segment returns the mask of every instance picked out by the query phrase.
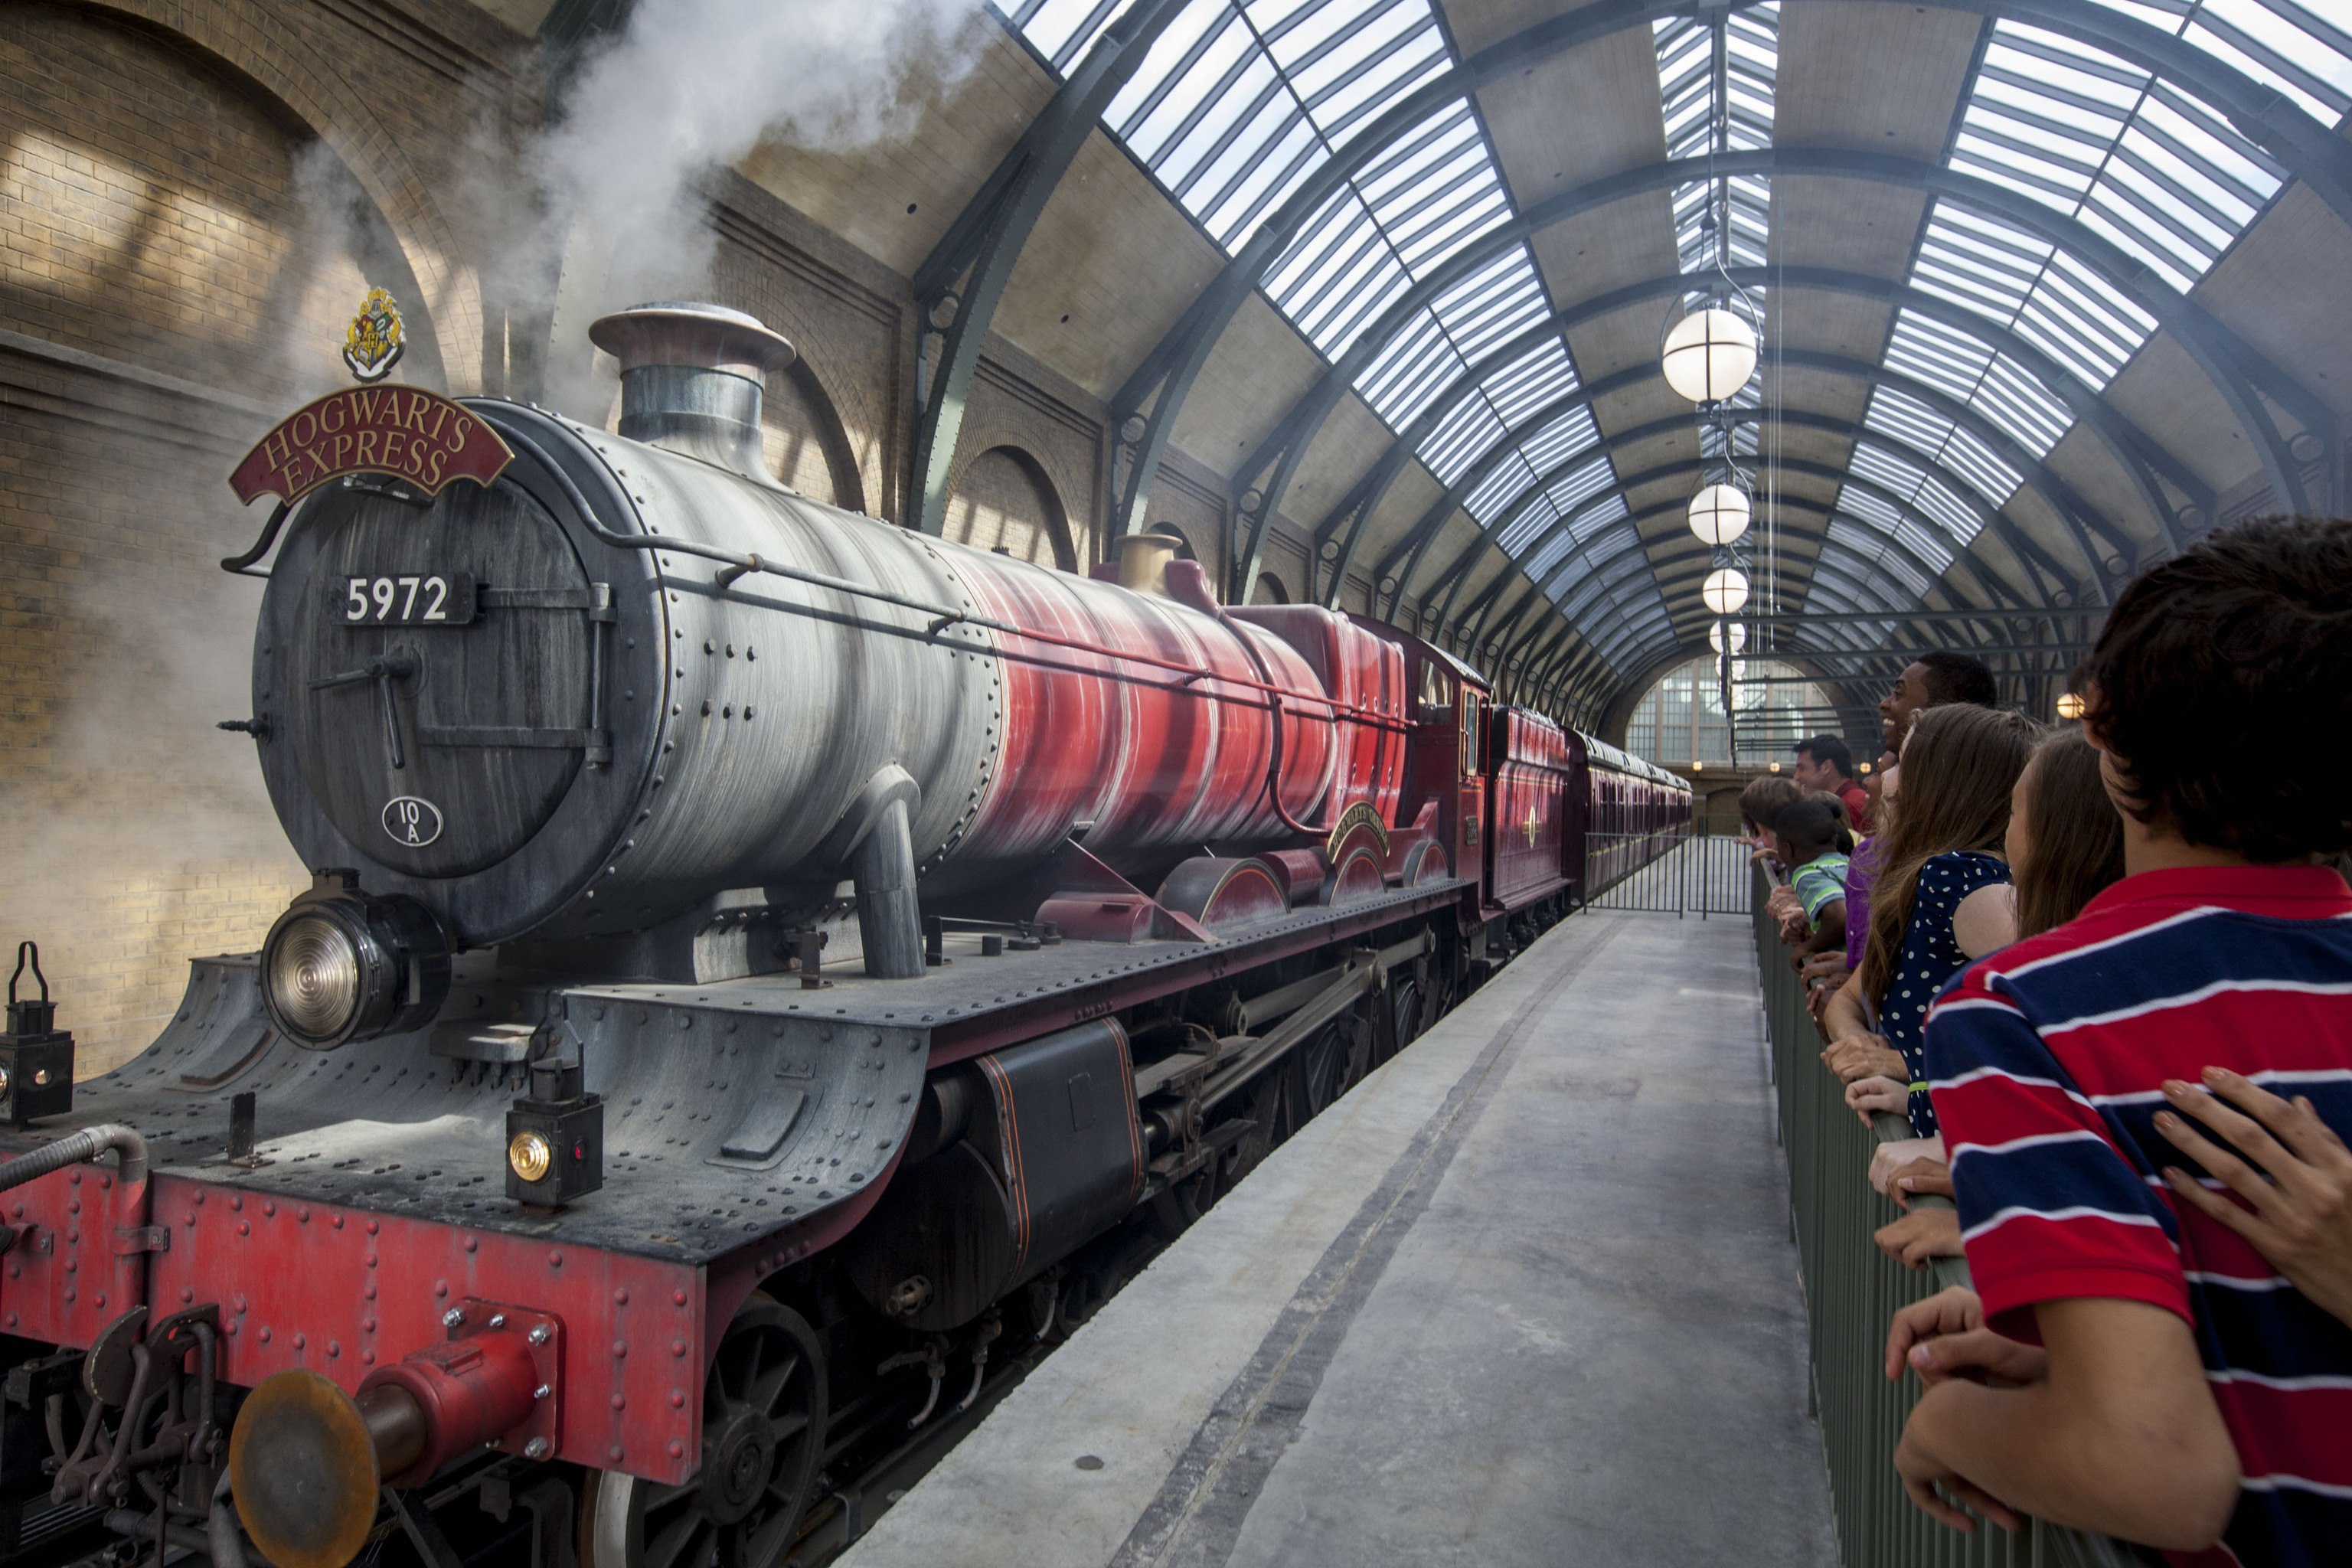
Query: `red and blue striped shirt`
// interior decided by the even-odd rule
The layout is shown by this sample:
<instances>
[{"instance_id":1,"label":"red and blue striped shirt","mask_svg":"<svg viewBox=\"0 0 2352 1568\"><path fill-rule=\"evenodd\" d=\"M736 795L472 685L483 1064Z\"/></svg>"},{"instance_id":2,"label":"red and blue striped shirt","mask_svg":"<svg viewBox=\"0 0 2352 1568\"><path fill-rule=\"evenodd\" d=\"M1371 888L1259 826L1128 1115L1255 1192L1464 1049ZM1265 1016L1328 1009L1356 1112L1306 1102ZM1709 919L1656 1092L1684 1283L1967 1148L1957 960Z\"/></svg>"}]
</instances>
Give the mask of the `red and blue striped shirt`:
<instances>
[{"instance_id":1,"label":"red and blue striped shirt","mask_svg":"<svg viewBox=\"0 0 2352 1568\"><path fill-rule=\"evenodd\" d=\"M2203 1174L2151 1125L2167 1078L2195 1083L2207 1065L2231 1068L2283 1096L2307 1095L2326 1123L2352 1142L2352 891L2334 870L2308 866L2162 870L2131 877L2102 892L2074 922L1980 960L1952 981L1930 1011L1924 1044L1935 1109L1949 1152L1969 1266L1992 1326L2032 1339L2027 1309L2042 1300L2095 1296L2147 1301L2178 1313L2193 1326L2212 1392L2240 1454L2244 1489L2215 1562L2293 1565L2343 1562L2352 1547L2352 1329L2307 1300L2241 1237L2199 1213L2178 1208L2158 1173L2168 1164Z\"/></svg>"}]
</instances>

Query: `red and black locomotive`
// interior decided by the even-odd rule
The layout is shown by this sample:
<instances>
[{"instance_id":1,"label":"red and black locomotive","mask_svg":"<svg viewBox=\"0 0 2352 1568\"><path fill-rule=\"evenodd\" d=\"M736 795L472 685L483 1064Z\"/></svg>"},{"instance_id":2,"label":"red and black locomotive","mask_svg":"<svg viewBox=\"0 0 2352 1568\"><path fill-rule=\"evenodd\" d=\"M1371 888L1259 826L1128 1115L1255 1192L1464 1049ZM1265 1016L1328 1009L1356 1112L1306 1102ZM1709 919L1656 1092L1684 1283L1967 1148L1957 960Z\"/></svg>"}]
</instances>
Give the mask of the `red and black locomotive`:
<instances>
[{"instance_id":1,"label":"red and black locomotive","mask_svg":"<svg viewBox=\"0 0 2352 1568\"><path fill-rule=\"evenodd\" d=\"M1664 773L1490 698L1477 671L1396 627L1308 606L1230 607L1156 534L1080 578L810 503L770 478L759 456L762 380L792 350L752 319L708 305L655 305L604 318L591 334L622 366L617 436L512 402L350 388L294 415L238 470L240 491L283 498L245 571L275 549L255 645L251 733L277 813L316 879L253 954L198 960L176 1019L129 1065L44 1101L28 1076L63 1037L32 1001L10 1017L1 1279L0 1530L14 1555L96 1527L235 1568L255 1549L278 1568L338 1568L370 1549L458 1563L758 1568L782 1563L838 1479L979 1393L992 1357L1063 1332L1156 1245L1560 912L1689 831L1690 794Z\"/></svg>"}]
</instances>

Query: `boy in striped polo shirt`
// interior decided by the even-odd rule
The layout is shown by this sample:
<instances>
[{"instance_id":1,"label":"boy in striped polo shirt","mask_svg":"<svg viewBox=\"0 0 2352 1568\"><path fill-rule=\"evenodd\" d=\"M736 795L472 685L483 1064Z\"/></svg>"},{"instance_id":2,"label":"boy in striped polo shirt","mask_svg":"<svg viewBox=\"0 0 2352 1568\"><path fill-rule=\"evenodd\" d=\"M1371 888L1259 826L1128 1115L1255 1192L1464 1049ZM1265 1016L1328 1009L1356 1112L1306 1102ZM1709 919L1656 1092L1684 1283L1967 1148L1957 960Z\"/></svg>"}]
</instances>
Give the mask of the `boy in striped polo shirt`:
<instances>
[{"instance_id":1,"label":"boy in striped polo shirt","mask_svg":"<svg viewBox=\"0 0 2352 1568\"><path fill-rule=\"evenodd\" d=\"M2317 860L2352 844L2352 522L2260 522L2223 533L2146 573L2123 593L2084 672L2090 734L2125 821L2127 875L2067 925L1982 959L1948 986L1926 1025L1927 1060L1977 1294L1948 1292L1899 1314L1889 1344L1890 1373L1907 1359L1928 1384L1895 1457L1915 1502L1957 1528L1971 1528L1955 1500L2013 1528L2021 1512L2161 1548L2174 1563L2305 1564L2352 1560L2352 1328L2317 1307L2234 1231L2173 1196L2163 1173L2189 1163L2159 1127L2176 1125L2164 1098L2214 1065L2309 1102L2338 1135L2352 1135L2352 888Z\"/></svg>"}]
</instances>

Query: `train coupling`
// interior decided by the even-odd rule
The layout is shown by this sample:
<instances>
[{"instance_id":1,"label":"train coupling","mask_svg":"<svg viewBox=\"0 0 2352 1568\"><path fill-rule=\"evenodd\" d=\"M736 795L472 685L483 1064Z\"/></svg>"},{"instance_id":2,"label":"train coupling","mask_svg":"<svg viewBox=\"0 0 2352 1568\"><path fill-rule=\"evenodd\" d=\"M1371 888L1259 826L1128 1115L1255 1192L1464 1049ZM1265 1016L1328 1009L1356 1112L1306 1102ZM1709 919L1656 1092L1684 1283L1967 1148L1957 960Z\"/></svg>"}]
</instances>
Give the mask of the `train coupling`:
<instances>
[{"instance_id":1,"label":"train coupling","mask_svg":"<svg viewBox=\"0 0 2352 1568\"><path fill-rule=\"evenodd\" d=\"M264 1380L245 1400L229 1441L228 1466L236 1513L257 1545L276 1568L343 1568L360 1552L373 1527L383 1492L418 1486L454 1459L482 1447L535 1459L550 1458L560 1437L562 1323L551 1314L467 1298L444 1314L448 1339L368 1373L353 1394L308 1369L289 1369Z\"/></svg>"}]
</instances>

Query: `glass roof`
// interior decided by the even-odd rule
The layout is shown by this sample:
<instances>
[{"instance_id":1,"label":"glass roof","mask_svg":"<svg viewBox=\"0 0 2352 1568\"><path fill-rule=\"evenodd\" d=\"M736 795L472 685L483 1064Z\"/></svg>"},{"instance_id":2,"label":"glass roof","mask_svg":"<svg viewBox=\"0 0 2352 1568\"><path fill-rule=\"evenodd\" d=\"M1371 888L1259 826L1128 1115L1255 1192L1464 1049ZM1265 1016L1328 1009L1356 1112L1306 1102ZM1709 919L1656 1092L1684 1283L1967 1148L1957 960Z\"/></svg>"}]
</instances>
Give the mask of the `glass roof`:
<instances>
[{"instance_id":1,"label":"glass roof","mask_svg":"<svg viewBox=\"0 0 2352 1568\"><path fill-rule=\"evenodd\" d=\"M1355 390L1392 431L1412 427L1447 389L1471 384L1433 417L1415 453L1442 484L1467 486L1464 508L1539 581L1557 575L1560 607L1577 623L1607 595L1611 612L1590 636L1612 664L1644 637L1673 636L1644 551L1623 551L1599 574L1575 570L1583 545L1627 517L1590 410L1571 408L1510 445L1510 433L1580 387L1578 366L1556 337L1501 357L1553 310L1528 247L1517 244L1442 291L1355 374ZM1231 256L1353 134L1457 63L1431 0L1191 0L1104 115L1106 125ZM1990 25L1946 162L2084 225L2178 289L2194 288L2281 190L2285 172L2219 114L2125 59L2041 29L2003 19ZM2158 321L2078 258L2017 224L1945 197L1930 203L1908 282L1988 324L1982 331L1901 308L1883 349L1885 365L1961 403L2042 459L2076 422L2069 396L1994 343L1993 329L2015 334L2095 394L2105 389L2155 332ZM1475 105L1457 99L1387 146L1305 223L1260 280L1265 292L1328 362L1339 363L1407 290L1514 214ZM1909 503L1907 511L1851 484L1841 488L1828 544L1859 575L1839 589L1824 561L1811 581L1825 596L1876 593L1912 602L1933 587L1885 543L1895 537L1940 571L2022 483L2017 463L1916 395L1882 385L1870 396L1851 467ZM2352 15L2336 0L2095 0L2183 38L2333 127L2352 109ZM1772 145L1779 5L1738 7L1723 19L1670 18L1653 26L1666 149L1677 159ZM1729 221L1715 235L1703 181L1670 192L1677 247L1685 272L1769 262L1770 183L1747 175L1721 182ZM1067 71L1133 0L1019 0L1011 20L1057 71ZM1891 448L1895 441L1933 458L1933 469Z\"/></svg>"},{"instance_id":2,"label":"glass roof","mask_svg":"<svg viewBox=\"0 0 2352 1568\"><path fill-rule=\"evenodd\" d=\"M2335 125L2352 106L2352 20L2331 0L2332 20L2323 19L2321 8L2297 0L2095 0L2104 5L2170 32L2261 82L2276 88L2325 124Z\"/></svg>"},{"instance_id":3,"label":"glass roof","mask_svg":"<svg viewBox=\"0 0 2352 1568\"><path fill-rule=\"evenodd\" d=\"M2147 71L2106 52L2011 20L1995 22L1963 106L1948 167L2001 185L2084 224L2181 291L2192 289L2281 190L2286 172L2223 118ZM1932 203L1909 280L1916 287L2015 333L2096 393L2104 391L2153 335L2158 321L2075 256L2020 226L1951 200ZM2335 125L2352 106L2352 33L2294 0L2099 0L2100 4L2163 28L2283 92L2324 123ZM1979 335L1906 308L1897 311L1883 363L1969 405L2038 458L2046 457L2076 422L2071 406L2038 377ZM1996 510L2017 490L2022 476L1987 446L1916 398L1885 387L1874 389L1864 425L1930 454ZM1965 546L1981 524L1972 507L1945 481L1865 441L1856 444L1852 468L1902 495L1948 533L1948 545ZM1841 549L1859 540L1858 525L1919 531L1883 500L1844 486L1836 503L1846 525L1831 530ZM1951 551L1914 542L1923 558L1948 565Z\"/></svg>"}]
</instances>

